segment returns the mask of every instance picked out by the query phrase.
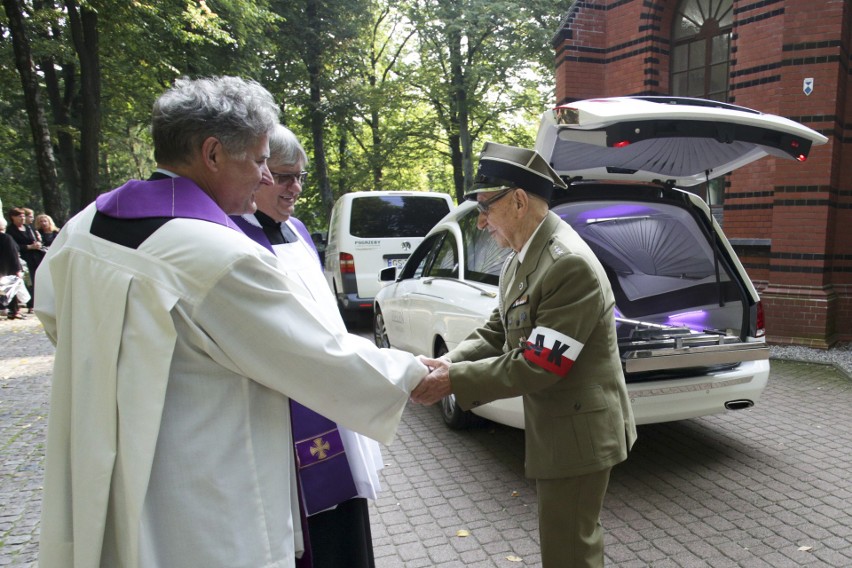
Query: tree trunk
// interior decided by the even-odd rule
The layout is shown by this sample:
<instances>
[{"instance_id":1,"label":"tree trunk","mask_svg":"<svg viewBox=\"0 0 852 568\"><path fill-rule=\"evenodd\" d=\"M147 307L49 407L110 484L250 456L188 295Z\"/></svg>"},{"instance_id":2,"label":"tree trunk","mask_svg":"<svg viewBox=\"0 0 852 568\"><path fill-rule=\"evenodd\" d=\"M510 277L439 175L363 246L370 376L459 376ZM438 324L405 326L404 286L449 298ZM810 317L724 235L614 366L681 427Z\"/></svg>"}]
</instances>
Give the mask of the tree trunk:
<instances>
[{"instance_id":1,"label":"tree trunk","mask_svg":"<svg viewBox=\"0 0 852 568\"><path fill-rule=\"evenodd\" d=\"M346 192L346 184L349 183L349 160L347 159L348 153L348 134L345 128L341 128L337 130L339 138L337 150L338 152L338 180L337 184L338 192L341 195Z\"/></svg>"},{"instance_id":2,"label":"tree trunk","mask_svg":"<svg viewBox=\"0 0 852 568\"><path fill-rule=\"evenodd\" d=\"M327 161L324 148L325 113L322 109L322 94L321 57L319 41L309 42L305 54L305 62L309 77L309 118L314 150L314 167L322 204L324 208L326 216L329 216L334 203L334 198L329 181ZM308 0L306 10L306 24L310 30L319 30L321 24L318 17L316 0Z\"/></svg>"},{"instance_id":3,"label":"tree trunk","mask_svg":"<svg viewBox=\"0 0 852 568\"><path fill-rule=\"evenodd\" d=\"M79 202L80 179L78 166L73 124L71 119L76 86L76 66L70 62L62 62L59 75L56 69L56 58L53 54L41 58L38 62L38 67L44 78L45 88L52 112L54 135L56 139L53 146L58 169L60 192L62 200L62 215L51 215L57 223L64 223L67 219L69 204ZM55 23L41 34L41 39L48 44L62 42L62 28ZM46 10L53 11L57 9L54 0L33 0L33 6L37 11Z\"/></svg>"},{"instance_id":4,"label":"tree trunk","mask_svg":"<svg viewBox=\"0 0 852 568\"><path fill-rule=\"evenodd\" d=\"M457 194L461 203L461 196L473 185L473 173L470 129L469 128L469 114L466 83L462 61L462 47L461 36L456 30L450 33L450 67L452 90L451 98L453 102L454 113L458 123L458 149L460 153L457 159L458 165L454 159L454 169L460 165L462 182L460 193L458 181L456 185ZM458 179L459 175L455 173L455 178ZM453 148L454 154L457 149Z\"/></svg>"},{"instance_id":5,"label":"tree trunk","mask_svg":"<svg viewBox=\"0 0 852 568\"><path fill-rule=\"evenodd\" d=\"M453 177L457 203L462 203L464 199L465 190L465 182L463 173L462 158L462 154L459 135L455 134L450 134L449 139L449 144Z\"/></svg>"},{"instance_id":6,"label":"tree trunk","mask_svg":"<svg viewBox=\"0 0 852 568\"><path fill-rule=\"evenodd\" d=\"M314 152L313 164L317 179L321 199L326 215L330 215L334 200L329 181L327 162L324 146L325 113L321 108L321 92L316 69L309 65L310 81L310 122Z\"/></svg>"},{"instance_id":7,"label":"tree trunk","mask_svg":"<svg viewBox=\"0 0 852 568\"><path fill-rule=\"evenodd\" d=\"M371 166L373 182L373 189L378 190L382 189L383 168L382 167L382 156L383 152L380 128L380 121L379 112L375 107L375 101L371 98L370 106L371 110L370 114L369 125L371 132L371 149L369 157L369 162ZM377 83L376 59L372 58L370 62L371 67L368 79L371 94L375 96Z\"/></svg>"},{"instance_id":8,"label":"tree trunk","mask_svg":"<svg viewBox=\"0 0 852 568\"><path fill-rule=\"evenodd\" d=\"M62 65L62 74L64 86L64 97L61 93L61 85L54 66L53 57L40 60L39 67L44 76L46 89L50 103L58 143L56 147L57 152L56 156L62 178L62 184L65 189L68 201L63 202L63 213L67 213L70 203L79 203L80 187L80 179L70 113L74 88L76 84L73 65L69 64ZM65 214L58 218L54 217L57 222L64 222Z\"/></svg>"},{"instance_id":9,"label":"tree trunk","mask_svg":"<svg viewBox=\"0 0 852 568\"><path fill-rule=\"evenodd\" d=\"M77 0L65 0L73 42L80 64L82 110L81 117L81 190L79 203L71 203L72 212L82 209L96 198L99 192L98 182L99 162L99 147L101 127L100 88L99 36L97 25L97 13L90 8L77 6Z\"/></svg>"},{"instance_id":10,"label":"tree trunk","mask_svg":"<svg viewBox=\"0 0 852 568\"><path fill-rule=\"evenodd\" d=\"M373 178L373 189L378 190L384 189L383 184L383 154L384 150L382 144L380 120L378 111L372 110L370 120L370 127L372 135L372 150L370 160Z\"/></svg>"},{"instance_id":11,"label":"tree trunk","mask_svg":"<svg viewBox=\"0 0 852 568\"><path fill-rule=\"evenodd\" d=\"M49 128L41 100L38 78L35 72L30 47L25 28L22 9L19 0L3 0L13 44L15 63L21 78L26 110L34 143L34 149L44 211L57 219L63 218L60 194L58 186Z\"/></svg>"}]
</instances>

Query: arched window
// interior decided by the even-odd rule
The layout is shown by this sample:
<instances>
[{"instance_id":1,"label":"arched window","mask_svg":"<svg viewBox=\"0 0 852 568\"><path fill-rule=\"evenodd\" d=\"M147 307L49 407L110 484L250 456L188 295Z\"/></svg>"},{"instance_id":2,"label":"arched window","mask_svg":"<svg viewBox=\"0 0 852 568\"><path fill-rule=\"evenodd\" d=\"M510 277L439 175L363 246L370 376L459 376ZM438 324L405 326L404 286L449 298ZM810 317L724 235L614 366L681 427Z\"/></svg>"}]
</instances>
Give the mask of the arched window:
<instances>
[{"instance_id":1,"label":"arched window","mask_svg":"<svg viewBox=\"0 0 852 568\"><path fill-rule=\"evenodd\" d=\"M728 82L731 32L733 21L733 0L682 0L675 15L672 36L673 40L671 66L671 90L673 95L707 98L726 102L728 97Z\"/></svg>"}]
</instances>

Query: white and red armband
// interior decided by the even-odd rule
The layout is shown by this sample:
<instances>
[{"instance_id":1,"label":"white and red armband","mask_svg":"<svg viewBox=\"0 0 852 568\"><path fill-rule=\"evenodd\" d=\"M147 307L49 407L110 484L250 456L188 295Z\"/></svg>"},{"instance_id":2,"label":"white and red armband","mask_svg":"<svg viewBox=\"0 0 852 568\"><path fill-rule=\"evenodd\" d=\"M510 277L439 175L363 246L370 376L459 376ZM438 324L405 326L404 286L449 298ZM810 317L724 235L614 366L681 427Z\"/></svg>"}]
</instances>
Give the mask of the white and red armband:
<instances>
[{"instance_id":1,"label":"white and red armband","mask_svg":"<svg viewBox=\"0 0 852 568\"><path fill-rule=\"evenodd\" d=\"M539 326L533 329L525 345L524 358L533 364L563 377L568 373L583 348L584 344L568 336L549 328Z\"/></svg>"}]
</instances>

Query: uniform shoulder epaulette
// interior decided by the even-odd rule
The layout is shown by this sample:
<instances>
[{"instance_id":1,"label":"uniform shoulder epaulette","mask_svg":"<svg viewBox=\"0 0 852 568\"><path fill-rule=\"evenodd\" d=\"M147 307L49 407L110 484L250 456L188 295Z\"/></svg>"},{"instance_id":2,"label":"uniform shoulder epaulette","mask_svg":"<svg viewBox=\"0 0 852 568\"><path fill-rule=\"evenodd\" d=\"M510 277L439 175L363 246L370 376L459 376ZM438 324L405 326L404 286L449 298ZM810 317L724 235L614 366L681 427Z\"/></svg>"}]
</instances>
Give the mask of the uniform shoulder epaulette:
<instances>
[{"instance_id":1,"label":"uniform shoulder epaulette","mask_svg":"<svg viewBox=\"0 0 852 568\"><path fill-rule=\"evenodd\" d=\"M556 239L552 239L549 244L548 248L550 253L554 260L556 260L568 253L566 249L565 245Z\"/></svg>"}]
</instances>

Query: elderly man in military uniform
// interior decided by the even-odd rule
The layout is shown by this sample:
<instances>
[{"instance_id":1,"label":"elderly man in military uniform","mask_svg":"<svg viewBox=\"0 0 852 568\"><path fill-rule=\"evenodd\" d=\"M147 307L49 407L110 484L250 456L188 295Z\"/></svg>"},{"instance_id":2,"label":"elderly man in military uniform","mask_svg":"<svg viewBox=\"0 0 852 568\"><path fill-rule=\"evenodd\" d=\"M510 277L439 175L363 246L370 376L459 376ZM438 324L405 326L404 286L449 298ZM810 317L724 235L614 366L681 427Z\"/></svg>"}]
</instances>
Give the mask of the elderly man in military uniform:
<instances>
[{"instance_id":1,"label":"elderly man in military uniform","mask_svg":"<svg viewBox=\"0 0 852 568\"><path fill-rule=\"evenodd\" d=\"M536 479L542 559L544 568L604 566L603 541L600 514L612 467L625 460L637 434L617 348L613 293L601 263L575 231L548 208L554 186L567 186L536 151L487 142L481 154L476 182L465 198L477 201L479 209L478 228L488 231L500 245L514 250L501 270L499 304L488 321L442 359L421 358L434 371L412 393L412 401L429 405L452 393L461 407L467 409L498 399L524 396L527 477Z\"/></svg>"}]
</instances>

